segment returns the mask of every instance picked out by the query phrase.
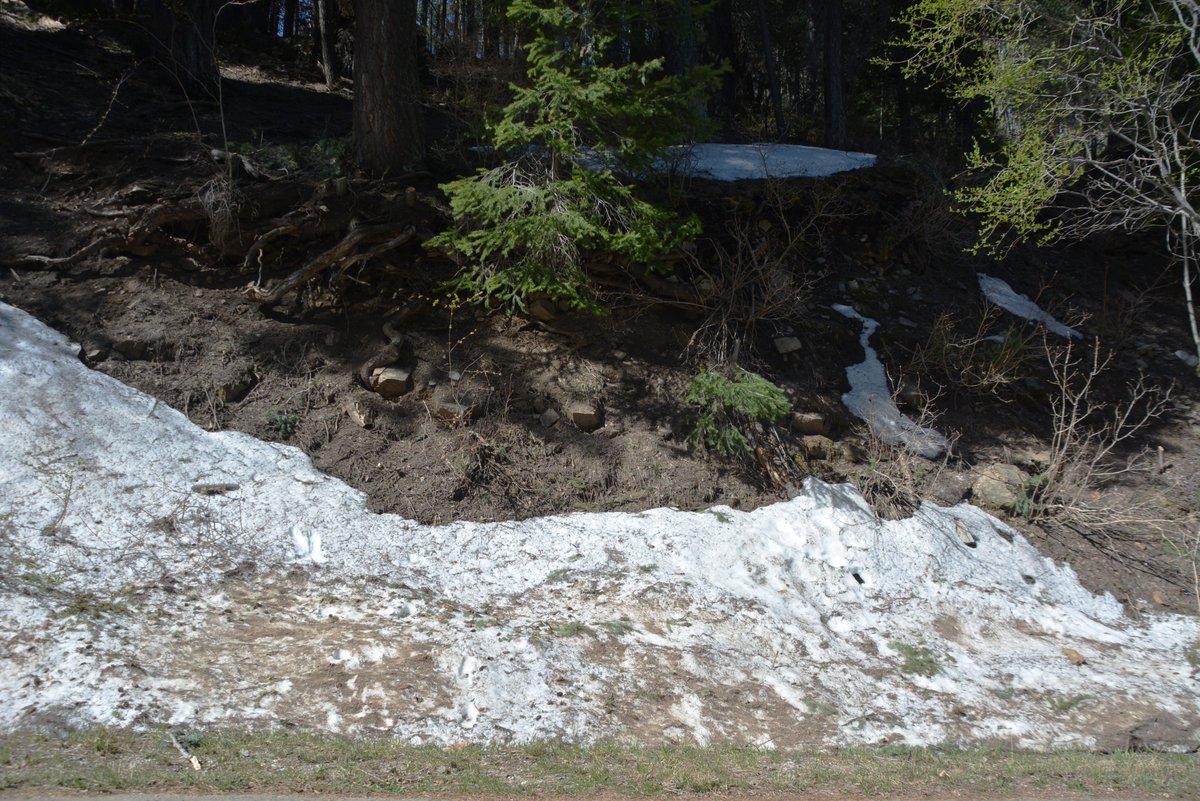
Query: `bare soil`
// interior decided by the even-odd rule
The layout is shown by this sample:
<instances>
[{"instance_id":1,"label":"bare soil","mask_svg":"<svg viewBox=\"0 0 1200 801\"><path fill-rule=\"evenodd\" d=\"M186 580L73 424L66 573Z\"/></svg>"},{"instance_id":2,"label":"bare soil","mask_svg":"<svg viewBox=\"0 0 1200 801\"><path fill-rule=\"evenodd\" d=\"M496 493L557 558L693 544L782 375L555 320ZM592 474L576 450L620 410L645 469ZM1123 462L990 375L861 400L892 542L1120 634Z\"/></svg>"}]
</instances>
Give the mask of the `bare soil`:
<instances>
[{"instance_id":1,"label":"bare soil","mask_svg":"<svg viewBox=\"0 0 1200 801\"><path fill-rule=\"evenodd\" d=\"M1001 335L1014 321L987 313L974 277L977 270L1001 276L1069 322L1078 321L1114 355L1095 397L1116 400L1140 373L1155 386L1175 388L1171 404L1117 455L1151 452L1149 465L1094 490L1146 511L1142 520L1103 528L1009 516L1046 554L1072 564L1090 589L1113 592L1136 615L1140 610L1195 611L1197 600L1189 542L1197 530L1200 452L1196 377L1173 352L1188 349L1182 299L1154 238L1116 237L1048 251L1014 250L1001 264L963 255L964 223L944 216L940 182L908 164L810 182L683 185L672 198L702 218L709 236L730 241L729 221L765 248L820 211L816 199L834 192L841 203L788 265L805 298L790 317L753 324L742 360L786 389L796 411L821 413L834 453L822 456L788 421L749 428L759 452L741 459L707 455L688 441L697 410L684 403L688 382L704 362L696 337L710 310L672 301L659 283L607 281L613 312L601 318L556 309L543 320L455 304L438 288L455 268L419 243L447 222L434 174L375 183L326 171L316 146L349 134L349 98L319 90L302 67L228 63L222 103L186 102L152 66L138 64L112 33L90 22L50 27L8 2L0 9L0 245L0 300L23 308L80 342L88 364L165 401L207 429L242 431L302 448L318 467L366 492L372 509L428 522L511 519L571 512L724 505L748 509L780 500L807 475L858 482L884 513L904 513L919 497L952 504L969 497L980 468L999 461L1029 467L1051 442L1054 389L1033 329L1022 326L1021 368L1008 383L984 390L970 387L960 364L929 358L941 317L963 339L986 317ZM858 326L829 309L846 302L883 325L873 342L898 383L921 392L900 393L909 413L934 412L938 429L958 435L952 457L934 464L878 445L844 410L845 367L862 360ZM371 259L323 270L275 303L258 303L245 287L271 285L335 243L359 221L414 228L412 239ZM244 143L250 171L289 148L307 155L303 169L232 178L243 202L238 220L255 230L224 229L210 190L229 179L228 142ZM403 344L388 362L411 371L412 389L391 400L364 386L361 373L394 344L389 323L403 311ZM100 248L67 263L51 263L109 235L127 243L147 212L166 201L182 213L149 231L137 247ZM304 220L305 230L256 261L242 258L265 228L284 218ZM318 237L313 226L345 209L346 228ZM802 349L783 356L772 343L780 335L799 338ZM600 428L575 425L574 410L600 413ZM675 278L685 288L694 277L680 267Z\"/></svg>"}]
</instances>

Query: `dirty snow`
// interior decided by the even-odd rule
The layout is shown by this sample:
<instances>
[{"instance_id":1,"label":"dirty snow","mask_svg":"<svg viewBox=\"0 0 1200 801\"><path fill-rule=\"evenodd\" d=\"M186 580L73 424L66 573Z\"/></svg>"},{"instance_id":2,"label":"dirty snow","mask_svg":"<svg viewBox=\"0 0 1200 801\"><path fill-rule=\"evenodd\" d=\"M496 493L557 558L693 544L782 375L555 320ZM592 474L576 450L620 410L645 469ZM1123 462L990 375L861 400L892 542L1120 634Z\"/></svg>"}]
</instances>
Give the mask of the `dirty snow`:
<instances>
[{"instance_id":1,"label":"dirty snow","mask_svg":"<svg viewBox=\"0 0 1200 801\"><path fill-rule=\"evenodd\" d=\"M679 150L680 158L674 169L687 176L720 181L761 180L768 178L823 177L846 171L873 166L876 161L876 155L797 145L777 144L731 144L703 143Z\"/></svg>"},{"instance_id":2,"label":"dirty snow","mask_svg":"<svg viewBox=\"0 0 1200 801\"><path fill-rule=\"evenodd\" d=\"M979 284L988 301L1015 315L1031 321L1040 323L1053 333L1068 339L1081 339L1082 335L1079 331L1064 325L1026 296L1015 291L1005 281L982 273L977 273Z\"/></svg>"},{"instance_id":3,"label":"dirty snow","mask_svg":"<svg viewBox=\"0 0 1200 801\"><path fill-rule=\"evenodd\" d=\"M174 410L81 364L77 346L22 312L0 304L0 692L0 727L110 724L127 726L291 723L343 733L381 733L415 742L440 743L559 739L753 743L767 747L815 747L888 741L915 744L994 742L1029 748L1088 747L1157 715L1195 721L1200 687L1184 653L1200 632L1195 620L1170 615L1128 620L1116 600L1084 591L1072 571L1039 555L1020 535L975 507L923 505L909 520L880 521L853 488L810 480L796 499L745 513L723 507L700 513L658 509L636 514L582 514L522 521L431 526L368 511L363 494L315 470L300 450L233 432L206 433ZM939 671L929 678L904 670L903 647L924 648ZM1065 646L1088 657L1079 667L1062 655ZM874 324L864 319L864 347Z\"/></svg>"},{"instance_id":4,"label":"dirty snow","mask_svg":"<svg viewBox=\"0 0 1200 801\"><path fill-rule=\"evenodd\" d=\"M885 369L870 341L871 337L879 327L878 321L864 317L851 307L843 304L834 304L835 311L862 324L860 343L864 350L864 361L846 368L847 377L851 388L842 398L843 404L857 417L865 421L873 434L887 444L902 447L912 452L931 459L941 456L950 445L945 436L930 428L918 425L900 411L893 399Z\"/></svg>"}]
</instances>

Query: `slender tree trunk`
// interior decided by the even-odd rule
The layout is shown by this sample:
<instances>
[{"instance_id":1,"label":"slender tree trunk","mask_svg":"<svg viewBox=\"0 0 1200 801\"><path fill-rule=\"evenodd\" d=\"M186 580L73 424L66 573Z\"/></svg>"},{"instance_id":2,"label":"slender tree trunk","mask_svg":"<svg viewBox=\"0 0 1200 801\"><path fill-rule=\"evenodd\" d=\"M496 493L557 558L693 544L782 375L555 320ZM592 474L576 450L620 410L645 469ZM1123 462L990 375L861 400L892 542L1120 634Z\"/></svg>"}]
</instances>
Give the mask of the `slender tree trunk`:
<instances>
[{"instance_id":1,"label":"slender tree trunk","mask_svg":"<svg viewBox=\"0 0 1200 801\"><path fill-rule=\"evenodd\" d=\"M284 0L283 37L290 38L296 34L299 9L299 0Z\"/></svg>"},{"instance_id":2,"label":"slender tree trunk","mask_svg":"<svg viewBox=\"0 0 1200 801\"><path fill-rule=\"evenodd\" d=\"M341 74L341 66L336 47L336 38L337 22L334 9L337 0L314 0L314 9L316 17L314 26L318 34L323 71L327 88L332 91L335 87Z\"/></svg>"},{"instance_id":3,"label":"slender tree trunk","mask_svg":"<svg viewBox=\"0 0 1200 801\"><path fill-rule=\"evenodd\" d=\"M786 134L778 72L771 40L765 0L758 0L758 14L760 26L760 32L776 126L777 136L780 140L784 139Z\"/></svg>"},{"instance_id":4,"label":"slender tree trunk","mask_svg":"<svg viewBox=\"0 0 1200 801\"><path fill-rule=\"evenodd\" d=\"M843 34L843 0L828 0L826 7L824 62L824 143L826 147L841 149L847 144L847 117L844 62L842 42Z\"/></svg>"},{"instance_id":5,"label":"slender tree trunk","mask_svg":"<svg viewBox=\"0 0 1200 801\"><path fill-rule=\"evenodd\" d=\"M355 38L353 119L355 150L358 164L367 173L379 176L407 171L418 167L424 159L423 126L418 75L416 13L416 0L357 0L355 7Z\"/></svg>"}]
</instances>

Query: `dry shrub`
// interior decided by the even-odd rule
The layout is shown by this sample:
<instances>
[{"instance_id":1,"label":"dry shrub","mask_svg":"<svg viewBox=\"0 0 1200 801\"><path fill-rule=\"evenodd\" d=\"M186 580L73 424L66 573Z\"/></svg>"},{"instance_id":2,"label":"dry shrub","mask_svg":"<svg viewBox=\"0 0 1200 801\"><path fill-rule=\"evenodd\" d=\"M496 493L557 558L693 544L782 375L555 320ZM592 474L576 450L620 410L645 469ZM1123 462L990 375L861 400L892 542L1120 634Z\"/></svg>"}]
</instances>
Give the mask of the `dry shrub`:
<instances>
[{"instance_id":1,"label":"dry shrub","mask_svg":"<svg viewBox=\"0 0 1200 801\"><path fill-rule=\"evenodd\" d=\"M966 333L961 332L964 326L951 312L942 313L935 321L925 345L916 350L913 366L921 373L935 375L953 389L975 395L990 395L1005 401L1005 389L1028 375L1035 360L1037 335L1032 327L1016 324L1004 328L1001 324L1002 311L991 304L985 304L973 323L966 323Z\"/></svg>"},{"instance_id":2,"label":"dry shrub","mask_svg":"<svg viewBox=\"0 0 1200 801\"><path fill-rule=\"evenodd\" d=\"M766 194L757 217L737 213L728 220L724 237L707 238L687 254L686 273L699 292L702 317L688 344L689 354L698 361L720 366L741 364L748 345L752 344L756 330L766 323L782 327L802 317L813 287L821 275L814 258L822 251L823 238L837 220L849 216L849 208L838 188L830 183L803 189L787 188L780 182L766 182Z\"/></svg>"},{"instance_id":3,"label":"dry shrub","mask_svg":"<svg viewBox=\"0 0 1200 801\"><path fill-rule=\"evenodd\" d=\"M866 426L866 459L857 477L857 485L861 493L878 516L884 519L901 519L911 516L925 499L931 496L954 453L959 434L952 431L948 436L950 445L939 459L932 460L910 453L902 446L884 441ZM935 428L939 415L935 406L938 397L922 393L918 405L919 410L913 423L922 428ZM898 392L893 394L893 402L899 404Z\"/></svg>"},{"instance_id":4,"label":"dry shrub","mask_svg":"<svg viewBox=\"0 0 1200 801\"><path fill-rule=\"evenodd\" d=\"M1099 385L1114 356L1102 353L1098 339L1089 346L1070 342L1060 345L1046 341L1044 347L1056 392L1051 399L1052 431L1048 464L1043 474L1037 477L1028 514L1033 519L1053 519L1087 532L1111 531L1124 528L1160 528L1167 523L1148 501L1132 501L1126 493L1115 491L1117 485L1137 474L1148 474L1157 469L1157 462L1139 436L1168 410L1172 390L1151 385L1143 374L1126 385L1124 399L1110 402L1100 397Z\"/></svg>"}]
</instances>

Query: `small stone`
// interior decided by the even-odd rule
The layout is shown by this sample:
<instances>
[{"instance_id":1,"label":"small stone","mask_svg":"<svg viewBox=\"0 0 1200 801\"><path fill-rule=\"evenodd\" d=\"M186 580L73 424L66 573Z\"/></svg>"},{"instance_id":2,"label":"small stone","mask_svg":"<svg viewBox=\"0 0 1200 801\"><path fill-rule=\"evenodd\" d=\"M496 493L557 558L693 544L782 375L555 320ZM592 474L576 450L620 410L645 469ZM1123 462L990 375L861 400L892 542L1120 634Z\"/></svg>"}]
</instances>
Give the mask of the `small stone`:
<instances>
[{"instance_id":1,"label":"small stone","mask_svg":"<svg viewBox=\"0 0 1200 801\"><path fill-rule=\"evenodd\" d=\"M1151 597L1155 604L1162 606L1166 604L1166 599L1162 592L1156 590L1152 592Z\"/></svg>"},{"instance_id":2,"label":"small stone","mask_svg":"<svg viewBox=\"0 0 1200 801\"><path fill-rule=\"evenodd\" d=\"M913 329L918 328L917 324L909 318L901 316L897 321L901 326Z\"/></svg>"},{"instance_id":3,"label":"small stone","mask_svg":"<svg viewBox=\"0 0 1200 801\"><path fill-rule=\"evenodd\" d=\"M1044 472L1049 468L1051 460L1051 454L1049 450L1027 450L1021 454L1020 459L1021 463L1033 470L1036 475Z\"/></svg>"},{"instance_id":4,"label":"small stone","mask_svg":"<svg viewBox=\"0 0 1200 801\"><path fill-rule=\"evenodd\" d=\"M531 404L534 411L540 415L547 411L549 407L549 402L545 396L537 395L532 398Z\"/></svg>"},{"instance_id":5,"label":"small stone","mask_svg":"<svg viewBox=\"0 0 1200 801\"><path fill-rule=\"evenodd\" d=\"M412 207L416 205L417 201L417 191L415 187L410 186L405 189L405 202L407 206Z\"/></svg>"},{"instance_id":6,"label":"small stone","mask_svg":"<svg viewBox=\"0 0 1200 801\"><path fill-rule=\"evenodd\" d=\"M848 290L853 291L857 291L860 286L859 282L853 279L848 281L846 285Z\"/></svg>"},{"instance_id":7,"label":"small stone","mask_svg":"<svg viewBox=\"0 0 1200 801\"><path fill-rule=\"evenodd\" d=\"M627 358L627 354L621 350L614 350L612 354L613 358L618 361L623 361Z\"/></svg>"},{"instance_id":8,"label":"small stone","mask_svg":"<svg viewBox=\"0 0 1200 801\"><path fill-rule=\"evenodd\" d=\"M1006 511L1011 509L1023 492L1027 475L1014 465L1001 463L995 463L984 468L972 485L972 502L981 507Z\"/></svg>"},{"instance_id":9,"label":"small stone","mask_svg":"<svg viewBox=\"0 0 1200 801\"><path fill-rule=\"evenodd\" d=\"M794 412L791 417L790 424L793 431L803 435L828 435L828 422L823 414L813 412Z\"/></svg>"},{"instance_id":10,"label":"small stone","mask_svg":"<svg viewBox=\"0 0 1200 801\"><path fill-rule=\"evenodd\" d=\"M451 370L448 375L450 382L454 383L460 381L462 378L462 373L458 371Z\"/></svg>"},{"instance_id":11,"label":"small stone","mask_svg":"<svg viewBox=\"0 0 1200 801\"><path fill-rule=\"evenodd\" d=\"M346 403L344 409L347 415L355 424L364 429L373 427L374 422L374 415L371 409L360 402L356 401Z\"/></svg>"},{"instance_id":12,"label":"small stone","mask_svg":"<svg viewBox=\"0 0 1200 801\"><path fill-rule=\"evenodd\" d=\"M581 430L589 433L598 429L603 425L603 414L600 408L592 404L577 404L572 406L569 412L573 423Z\"/></svg>"},{"instance_id":13,"label":"small stone","mask_svg":"<svg viewBox=\"0 0 1200 801\"><path fill-rule=\"evenodd\" d=\"M448 401L444 401L436 405L432 411L433 416L445 423L456 424L469 422L478 415L478 407Z\"/></svg>"},{"instance_id":14,"label":"small stone","mask_svg":"<svg viewBox=\"0 0 1200 801\"><path fill-rule=\"evenodd\" d=\"M559 420L561 416L557 410L552 407L550 407L540 414L540 420L541 424L546 427L550 427L556 424Z\"/></svg>"},{"instance_id":15,"label":"small stone","mask_svg":"<svg viewBox=\"0 0 1200 801\"><path fill-rule=\"evenodd\" d=\"M798 351L802 348L802 343L798 338L789 336L779 337L774 339L774 345L777 351L782 355L786 355Z\"/></svg>"},{"instance_id":16,"label":"small stone","mask_svg":"<svg viewBox=\"0 0 1200 801\"><path fill-rule=\"evenodd\" d=\"M975 537L969 530L963 521L959 519L955 519L956 534L961 542L968 547L974 548L978 545Z\"/></svg>"},{"instance_id":17,"label":"small stone","mask_svg":"<svg viewBox=\"0 0 1200 801\"><path fill-rule=\"evenodd\" d=\"M377 368L372 372L371 383L373 390L385 398L395 398L412 390L414 385L411 371L406 369L391 367Z\"/></svg>"},{"instance_id":18,"label":"small stone","mask_svg":"<svg viewBox=\"0 0 1200 801\"><path fill-rule=\"evenodd\" d=\"M801 441L801 451L809 461L830 461L840 454L841 449L829 437L821 435L809 435L803 437Z\"/></svg>"},{"instance_id":19,"label":"small stone","mask_svg":"<svg viewBox=\"0 0 1200 801\"><path fill-rule=\"evenodd\" d=\"M554 301L547 296L543 295L534 295L529 301L527 306L528 312L532 317L542 322L550 322L557 318L558 314L557 306Z\"/></svg>"},{"instance_id":20,"label":"small stone","mask_svg":"<svg viewBox=\"0 0 1200 801\"><path fill-rule=\"evenodd\" d=\"M1073 649L1064 647L1062 650L1063 655L1075 666L1081 666L1087 663L1086 658L1077 651Z\"/></svg>"}]
</instances>

